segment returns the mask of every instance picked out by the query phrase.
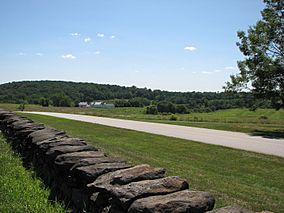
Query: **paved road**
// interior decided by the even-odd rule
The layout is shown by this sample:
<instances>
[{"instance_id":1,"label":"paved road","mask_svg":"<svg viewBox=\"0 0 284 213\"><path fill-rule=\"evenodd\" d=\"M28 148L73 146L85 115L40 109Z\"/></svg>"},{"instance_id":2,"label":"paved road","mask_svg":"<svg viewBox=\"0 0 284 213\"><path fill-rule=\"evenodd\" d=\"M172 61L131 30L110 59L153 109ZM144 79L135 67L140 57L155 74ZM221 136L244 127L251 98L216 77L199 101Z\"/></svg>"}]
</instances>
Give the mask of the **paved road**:
<instances>
[{"instance_id":1,"label":"paved road","mask_svg":"<svg viewBox=\"0 0 284 213\"><path fill-rule=\"evenodd\" d=\"M243 133L215 130L201 128L189 127L166 124L155 123L136 121L117 119L101 117L82 115L60 113L44 112L25 112L27 113L31 113L51 116L81 121L115 127L128 129L162 135L179 138L210 144L218 145L244 150L267 154L279 156L284 157L284 139L273 139L265 138L258 136L253 136Z\"/></svg>"}]
</instances>

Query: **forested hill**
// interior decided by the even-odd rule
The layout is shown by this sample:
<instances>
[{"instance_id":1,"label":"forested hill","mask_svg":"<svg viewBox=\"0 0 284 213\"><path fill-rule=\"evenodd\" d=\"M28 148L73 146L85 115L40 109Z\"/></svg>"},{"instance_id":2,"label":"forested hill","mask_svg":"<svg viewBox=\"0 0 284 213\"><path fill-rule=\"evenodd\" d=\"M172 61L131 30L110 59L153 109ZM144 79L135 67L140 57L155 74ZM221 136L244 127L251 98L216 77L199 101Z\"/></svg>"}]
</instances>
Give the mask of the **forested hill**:
<instances>
[{"instance_id":1,"label":"forested hill","mask_svg":"<svg viewBox=\"0 0 284 213\"><path fill-rule=\"evenodd\" d=\"M1 84L0 87L0 102L13 103L20 103L24 102L32 104L40 104L44 101L54 105L76 106L79 102L84 101L89 102L97 100L111 100L118 106L136 106L135 101L145 102L143 103L138 103L138 106L144 105L155 104L162 102L170 102L177 105L185 105L189 108L209 109L213 110L225 108L246 107L251 107L255 102L250 93L235 93L199 92L172 92L157 90L153 90L145 88L138 88L134 86L130 87L90 83L82 83L59 81L23 81ZM62 104L59 103L61 100Z\"/></svg>"}]
</instances>

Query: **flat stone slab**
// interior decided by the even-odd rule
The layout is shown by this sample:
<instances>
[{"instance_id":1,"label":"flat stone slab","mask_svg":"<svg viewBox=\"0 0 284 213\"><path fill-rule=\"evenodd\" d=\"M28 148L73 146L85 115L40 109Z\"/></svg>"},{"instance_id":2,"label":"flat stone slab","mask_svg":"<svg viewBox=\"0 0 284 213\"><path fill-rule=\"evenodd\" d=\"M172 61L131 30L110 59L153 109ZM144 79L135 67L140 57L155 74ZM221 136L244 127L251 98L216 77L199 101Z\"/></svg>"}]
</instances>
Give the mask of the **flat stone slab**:
<instances>
[{"instance_id":1,"label":"flat stone slab","mask_svg":"<svg viewBox=\"0 0 284 213\"><path fill-rule=\"evenodd\" d=\"M129 183L134 182L145 180L149 180L154 179L163 178L165 174L165 170L161 168L154 168L146 164L139 165L126 169L118 170L113 172L107 173L98 177L93 183L87 185L90 191L93 193L90 199L91 206L95 209L101 209L105 207L109 206L109 200L110 196L107 192L106 187L110 185L124 185Z\"/></svg>"},{"instance_id":2,"label":"flat stone slab","mask_svg":"<svg viewBox=\"0 0 284 213\"><path fill-rule=\"evenodd\" d=\"M163 195L183 190L189 187L188 183L186 180L176 176L170 176L172 177L167 177L159 179L151 180L146 180L137 182L133 182L126 185L120 186L111 186L106 189L111 196L111 203L115 208L119 209L120 206L123 210L127 210L133 201L145 197L157 195Z\"/></svg>"},{"instance_id":3,"label":"flat stone slab","mask_svg":"<svg viewBox=\"0 0 284 213\"><path fill-rule=\"evenodd\" d=\"M60 131L55 129L48 128L44 128L46 129L39 130L31 133L28 137L28 138L32 144L33 143L34 143L42 141L53 138L60 135L65 135L65 133L64 131Z\"/></svg>"},{"instance_id":4,"label":"flat stone slab","mask_svg":"<svg viewBox=\"0 0 284 213\"><path fill-rule=\"evenodd\" d=\"M64 154L57 156L55 160L55 168L59 170L69 170L76 164L80 162L80 160L84 159L97 158L106 158L104 153L103 153L99 151L83 151L81 152L76 152Z\"/></svg>"},{"instance_id":5,"label":"flat stone slab","mask_svg":"<svg viewBox=\"0 0 284 213\"><path fill-rule=\"evenodd\" d=\"M19 121L23 120L25 118L20 117L16 115L12 115L14 116L8 116L1 121L7 126L5 127L7 127L13 123Z\"/></svg>"},{"instance_id":6,"label":"flat stone slab","mask_svg":"<svg viewBox=\"0 0 284 213\"><path fill-rule=\"evenodd\" d=\"M119 160L108 157L100 157L96 158L88 158L80 159L77 163L72 166L71 170L75 170L76 168L81 167L93 165L101 163L125 163L127 162L123 160Z\"/></svg>"},{"instance_id":7,"label":"flat stone slab","mask_svg":"<svg viewBox=\"0 0 284 213\"><path fill-rule=\"evenodd\" d=\"M185 190L165 195L155 196L139 199L133 202L128 211L130 213L145 213L143 212L151 213L164 212L185 213L187 212L202 213L213 209L215 201L213 196L207 192L203 192L195 191Z\"/></svg>"},{"instance_id":8,"label":"flat stone slab","mask_svg":"<svg viewBox=\"0 0 284 213\"><path fill-rule=\"evenodd\" d=\"M97 151L97 149L91 146L85 145L77 146L73 146L68 145L64 146L61 146L51 147L45 154L49 160L55 160L58 155L69 153L75 152L88 151Z\"/></svg>"},{"instance_id":9,"label":"flat stone slab","mask_svg":"<svg viewBox=\"0 0 284 213\"><path fill-rule=\"evenodd\" d=\"M116 185L114 184L123 185L128 184L128 183L146 180L156 179L164 177L165 173L165 170L161 168L154 168L146 164L141 164L143 165L138 165L127 169L119 170L102 175L96 179L97 180L90 184L88 184L88 188L104 189L106 185Z\"/></svg>"},{"instance_id":10,"label":"flat stone slab","mask_svg":"<svg viewBox=\"0 0 284 213\"><path fill-rule=\"evenodd\" d=\"M25 128L25 126L30 124L34 124L32 120L28 119L22 119L24 120L20 120L12 123L13 124L8 125L8 128L12 128L14 130L19 130L23 128Z\"/></svg>"},{"instance_id":11,"label":"flat stone slab","mask_svg":"<svg viewBox=\"0 0 284 213\"><path fill-rule=\"evenodd\" d=\"M62 162L66 162L76 160L83 160L87 158L87 159L94 158L99 158L106 157L104 153L99 151L82 151L84 152L79 152L63 154L58 156L56 159L56 163L60 164Z\"/></svg>"},{"instance_id":12,"label":"flat stone slab","mask_svg":"<svg viewBox=\"0 0 284 213\"><path fill-rule=\"evenodd\" d=\"M8 116L10 116L15 115L15 114L9 111L4 110L0 110L0 119L2 119Z\"/></svg>"},{"instance_id":13,"label":"flat stone slab","mask_svg":"<svg viewBox=\"0 0 284 213\"><path fill-rule=\"evenodd\" d=\"M45 128L43 124L33 123L28 123L24 125L17 127L19 126L14 126L15 135L20 135L23 133L21 132L26 132L30 131L30 133L36 130L41 130ZM27 135L26 133L25 135Z\"/></svg>"},{"instance_id":14,"label":"flat stone slab","mask_svg":"<svg viewBox=\"0 0 284 213\"><path fill-rule=\"evenodd\" d=\"M97 177L103 174L121 169L129 168L130 166L127 164L123 162L115 162L111 163L99 163L92 165L81 167L74 168L73 171L77 180L80 180L84 185L88 185L87 184L95 181Z\"/></svg>"},{"instance_id":15,"label":"flat stone slab","mask_svg":"<svg viewBox=\"0 0 284 213\"><path fill-rule=\"evenodd\" d=\"M57 136L50 138L40 141L39 141L31 144L34 146L38 147L42 145L42 144L55 143L67 138L70 138L66 135L61 135Z\"/></svg>"},{"instance_id":16,"label":"flat stone slab","mask_svg":"<svg viewBox=\"0 0 284 213\"><path fill-rule=\"evenodd\" d=\"M209 213L254 213L253 211L249 210L237 205L233 205L231 206L227 206L222 208L216 209L212 211L208 212Z\"/></svg>"},{"instance_id":17,"label":"flat stone slab","mask_svg":"<svg viewBox=\"0 0 284 213\"><path fill-rule=\"evenodd\" d=\"M38 148L40 149L40 150L45 152L46 151L54 147L63 146L85 146L87 145L86 142L83 141L76 138L60 138L57 140L52 140L44 141L42 144L41 142Z\"/></svg>"}]
</instances>

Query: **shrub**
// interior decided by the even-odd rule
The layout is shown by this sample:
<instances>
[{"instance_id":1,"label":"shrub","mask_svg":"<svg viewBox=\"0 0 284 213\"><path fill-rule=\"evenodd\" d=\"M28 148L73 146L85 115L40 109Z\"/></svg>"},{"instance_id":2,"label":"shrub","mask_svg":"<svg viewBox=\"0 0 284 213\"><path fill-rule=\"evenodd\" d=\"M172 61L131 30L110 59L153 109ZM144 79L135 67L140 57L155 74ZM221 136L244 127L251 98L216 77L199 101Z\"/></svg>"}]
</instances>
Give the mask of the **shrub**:
<instances>
[{"instance_id":1,"label":"shrub","mask_svg":"<svg viewBox=\"0 0 284 213\"><path fill-rule=\"evenodd\" d=\"M160 102L159 102L157 106L157 108L158 112L162 112L163 113L165 112L169 113L167 112L172 113L176 113L176 107L173 103L164 101Z\"/></svg>"},{"instance_id":2,"label":"shrub","mask_svg":"<svg viewBox=\"0 0 284 213\"><path fill-rule=\"evenodd\" d=\"M149 106L146 108L146 114L158 114L157 106L153 105Z\"/></svg>"},{"instance_id":3,"label":"shrub","mask_svg":"<svg viewBox=\"0 0 284 213\"><path fill-rule=\"evenodd\" d=\"M261 115L260 118L259 118L261 123L267 123L268 121L268 117L264 115Z\"/></svg>"},{"instance_id":4,"label":"shrub","mask_svg":"<svg viewBox=\"0 0 284 213\"><path fill-rule=\"evenodd\" d=\"M171 115L169 120L174 121L176 121L178 119L176 115L173 114Z\"/></svg>"}]
</instances>

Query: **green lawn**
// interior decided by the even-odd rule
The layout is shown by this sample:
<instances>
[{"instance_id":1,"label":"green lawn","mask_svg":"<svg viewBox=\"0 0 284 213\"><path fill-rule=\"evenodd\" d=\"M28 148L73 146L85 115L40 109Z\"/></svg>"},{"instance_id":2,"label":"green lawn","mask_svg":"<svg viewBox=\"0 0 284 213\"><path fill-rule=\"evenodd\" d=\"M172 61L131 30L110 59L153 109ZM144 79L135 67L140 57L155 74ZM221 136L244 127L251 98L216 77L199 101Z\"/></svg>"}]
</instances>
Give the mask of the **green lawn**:
<instances>
[{"instance_id":1,"label":"green lawn","mask_svg":"<svg viewBox=\"0 0 284 213\"><path fill-rule=\"evenodd\" d=\"M176 114L177 121L171 121L170 119L171 115L151 115L145 114L145 108L125 108L103 109L84 109L76 107L42 107L38 105L26 105L25 110L28 111L47 111L69 113L82 114L107 117L126 119L155 122L166 123L177 125L191 126L214 129L233 131L242 132L275 137L280 137L284 138L284 109L277 111L273 109L258 109L255 111L251 111L247 109L234 109L222 110L214 112L206 113ZM17 110L18 104L0 104L0 108L11 110ZM266 119L261 119L262 115L268 118Z\"/></svg>"},{"instance_id":2,"label":"green lawn","mask_svg":"<svg viewBox=\"0 0 284 213\"><path fill-rule=\"evenodd\" d=\"M234 204L238 204L257 211L266 209L275 212L284 212L284 204L283 200L284 194L284 158L231 149L218 146L204 144L180 139L172 138L128 130L109 127L65 119L61 119L47 116L27 114L25 115L34 120L65 131L70 135L84 139L95 146L100 148L112 156L127 160L134 164L147 163L154 166L167 168L168 175L178 175L189 179L190 189L209 191L215 195L217 207Z\"/></svg>"},{"instance_id":3,"label":"green lawn","mask_svg":"<svg viewBox=\"0 0 284 213\"><path fill-rule=\"evenodd\" d=\"M21 213L25 212L32 213L39 213L46 212L48 213L65 212L64 208L58 203L52 203L48 201L49 191L45 189L43 185L40 180L34 177L34 173L25 169L22 165L21 159L18 155L14 154L9 145L5 140L0 131L0 199L0 213Z\"/></svg>"}]
</instances>

